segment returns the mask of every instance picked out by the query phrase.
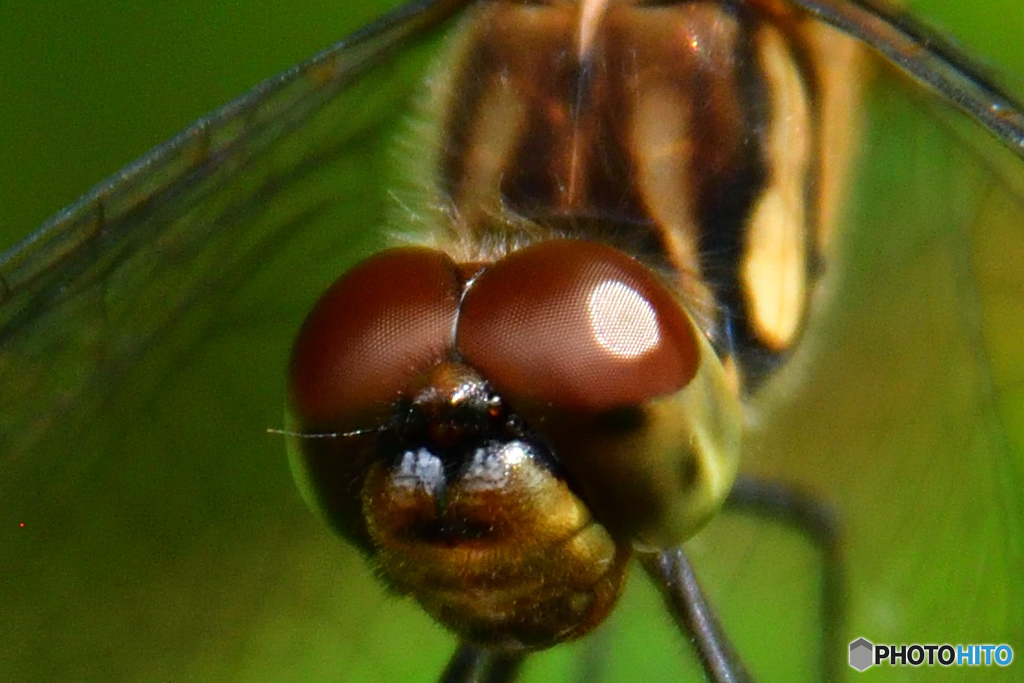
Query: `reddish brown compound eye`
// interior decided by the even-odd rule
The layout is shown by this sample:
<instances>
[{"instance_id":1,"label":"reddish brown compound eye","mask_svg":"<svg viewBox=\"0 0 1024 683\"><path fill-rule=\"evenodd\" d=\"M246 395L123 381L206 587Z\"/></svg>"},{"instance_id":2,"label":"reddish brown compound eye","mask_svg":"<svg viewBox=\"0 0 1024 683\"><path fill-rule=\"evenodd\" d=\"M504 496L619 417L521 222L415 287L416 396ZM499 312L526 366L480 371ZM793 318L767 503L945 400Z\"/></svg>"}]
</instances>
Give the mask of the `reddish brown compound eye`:
<instances>
[{"instance_id":1,"label":"reddish brown compound eye","mask_svg":"<svg viewBox=\"0 0 1024 683\"><path fill-rule=\"evenodd\" d=\"M304 424L326 426L340 430L364 427L387 414L391 404L421 371L447 356L451 351L452 332L462 285L456 266L447 255L429 249L408 247L383 251L350 270L331 286L308 315L296 339L290 362L290 390L294 409Z\"/></svg>"},{"instance_id":2,"label":"reddish brown compound eye","mask_svg":"<svg viewBox=\"0 0 1024 683\"><path fill-rule=\"evenodd\" d=\"M596 411L637 404L679 391L694 377L700 357L695 329L670 291L646 267L614 248L593 242L558 240L537 244L514 253L486 269L472 285L462 304L455 345L467 363L476 368L509 400L524 399L549 403L562 409Z\"/></svg>"}]
</instances>

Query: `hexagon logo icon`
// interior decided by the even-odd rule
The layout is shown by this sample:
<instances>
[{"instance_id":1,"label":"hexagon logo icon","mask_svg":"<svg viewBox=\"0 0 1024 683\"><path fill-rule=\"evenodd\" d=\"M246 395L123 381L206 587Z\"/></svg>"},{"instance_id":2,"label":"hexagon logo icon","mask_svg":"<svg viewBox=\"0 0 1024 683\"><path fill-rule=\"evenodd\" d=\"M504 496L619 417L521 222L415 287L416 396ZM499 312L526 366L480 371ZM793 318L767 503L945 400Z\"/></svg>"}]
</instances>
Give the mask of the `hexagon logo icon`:
<instances>
[{"instance_id":1,"label":"hexagon logo icon","mask_svg":"<svg viewBox=\"0 0 1024 683\"><path fill-rule=\"evenodd\" d=\"M873 665L873 644L862 637L850 643L849 650L849 665L859 671L863 671Z\"/></svg>"}]
</instances>

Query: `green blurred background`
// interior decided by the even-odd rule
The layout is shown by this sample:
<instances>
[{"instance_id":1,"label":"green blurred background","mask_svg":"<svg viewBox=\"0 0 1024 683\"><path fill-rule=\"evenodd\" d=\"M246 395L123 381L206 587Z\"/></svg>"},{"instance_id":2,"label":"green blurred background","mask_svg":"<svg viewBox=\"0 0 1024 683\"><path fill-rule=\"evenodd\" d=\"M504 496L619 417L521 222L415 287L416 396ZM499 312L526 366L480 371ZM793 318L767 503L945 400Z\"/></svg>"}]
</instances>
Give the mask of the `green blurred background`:
<instances>
[{"instance_id":1,"label":"green blurred background","mask_svg":"<svg viewBox=\"0 0 1024 683\"><path fill-rule=\"evenodd\" d=\"M382 8L397 4L386 0L263 2L41 2L6 0L0 6L0 245L4 248L99 181L204 114L274 74L319 51L381 13Z\"/></svg>"},{"instance_id":2,"label":"green blurred background","mask_svg":"<svg viewBox=\"0 0 1024 683\"><path fill-rule=\"evenodd\" d=\"M381 2L200 3L193 0L143 7L135 3L47 3L6 0L0 10L0 246L8 245L97 182L208 111L267 77L314 53L380 12ZM414 612L382 602L368 575L349 555L324 542L295 501L280 514L287 521L296 520L296 536L309 535L307 564L322 573L296 577L289 566L275 574L270 560L249 578L231 574L245 569L244 565L202 568L243 597L223 602L236 606L255 595L259 624L248 647L255 651L281 653L276 659L283 671L303 670L316 680L373 679L373 671L409 669L399 661L423 662L417 680L430 680L450 643ZM952 3L935 0L917 3L970 46L1013 74L1024 74L1024 16L1019 1ZM212 645L183 671L213 679L229 673L248 680L273 680L274 671L233 670L232 657L245 664L251 658ZM622 631L639 653L666 650L674 673L676 643L662 632L648 634L644 628ZM774 568L782 576L798 577L778 592L788 596L815 559L797 544L770 536L764 543L794 544L791 568ZM290 633L316 630L290 621L325 619L325 634L345 633L345 643L323 639L295 645L288 642ZM649 593L631 602L630 620L644 626L656 619ZM186 593L187 576L167 578L166 588L196 602L210 598L201 587ZM336 594L319 592L334 576L332 562L353 565ZM131 620L105 607L98 595L93 617L132 628ZM354 668L343 672L317 668L326 654L338 652ZM180 390L167 407L197 412L194 390ZM277 609L279 604L292 605L287 594L297 594L311 605L306 613ZM276 409L239 423L271 426L277 419ZM755 628L785 629L769 615L749 620ZM253 479L285 477L283 453L277 471L253 475ZM175 669L170 658L165 669L153 661L153 681ZM96 662L103 663L103 642L96 642ZM192 640L180 644L183 652L197 651ZM263 587L257 582L269 578L281 585ZM232 623L233 614L218 614L223 623ZM337 615L367 615L351 622ZM263 373L273 378L280 370L271 367ZM371 663L390 658L382 668ZM238 614L240 624L253 615ZM265 350L266 358L284 357ZM733 566L744 568L742 555ZM200 571L196 580L211 579ZM244 492L246 482L233 482ZM418 648L435 649L425 656ZM87 615L81 630L90 628Z\"/></svg>"}]
</instances>

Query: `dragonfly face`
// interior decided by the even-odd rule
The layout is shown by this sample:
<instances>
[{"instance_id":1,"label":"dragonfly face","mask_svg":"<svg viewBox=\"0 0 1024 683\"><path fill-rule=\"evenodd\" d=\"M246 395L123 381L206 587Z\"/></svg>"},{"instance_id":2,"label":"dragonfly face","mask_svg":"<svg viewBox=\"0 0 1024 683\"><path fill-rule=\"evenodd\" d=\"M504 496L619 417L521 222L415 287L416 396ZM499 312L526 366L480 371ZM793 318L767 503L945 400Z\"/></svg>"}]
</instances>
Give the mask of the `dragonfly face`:
<instances>
[{"instance_id":1,"label":"dragonfly face","mask_svg":"<svg viewBox=\"0 0 1024 683\"><path fill-rule=\"evenodd\" d=\"M384 634L424 632L415 612L373 596L360 562L331 545L280 484L279 445L223 425L279 425L275 387L289 340L265 330L273 317L293 331L303 313L296 299L307 305L340 268L317 242L297 239L258 245L282 256L267 262L254 247L213 304L182 300L184 328L133 352L130 335L121 339L129 360L115 363L109 377L122 377L115 395L103 397L101 415L80 410L36 414L70 436L45 440L43 446L5 452L28 531L45 529L50 536L11 536L23 546L11 574L22 588L13 642L25 644L14 672L45 679L29 662L43 660L45 642L66 642L69 662L86 669L98 661L84 631L107 643L130 638L148 656L104 655L97 667L138 675L146 669L181 673L184 659L198 676L259 666L302 650L308 667L360 662L371 679L402 666ZM986 394L976 370L998 354L972 336L949 331L983 329L956 315L962 309L984 317L986 296L964 301L962 288L920 287L920 283L982 281L1004 249L983 252L984 242L971 241L965 250L981 259L966 269L951 258L953 240L968 225L989 226L971 235L998 235L997 226L1014 224L1012 179L964 164L963 143L939 117L913 118L917 100L901 100L890 83L871 104L869 159L902 168L903 175L858 173L855 189L863 197L852 223L878 226L895 214L914 238L877 227L871 239L846 246L861 258L847 269L834 311L801 360L802 370L773 391L796 396L759 413L746 468L807 483L831 498L851 521L852 626L883 631L879 639L973 639L972 626L1009 641L1022 622L1011 606L1021 587L1013 581L1016 500L1004 483L1014 477L1014 449L992 448L993 418L1009 391L1001 379ZM815 562L803 545L764 525L727 518L713 524L692 545L704 580L721 595L724 618L754 660L754 671L813 674L805 648L788 643L789 669L758 668L758 650L782 647L765 630L804 633L796 641L813 642ZM360 232L380 218L372 185L345 180L342 191L365 207L342 218ZM163 241L158 264L179 259L172 270L140 268L138 278L164 278L195 258L182 238ZM676 642L668 636L660 649L647 641L637 657L618 649L610 667L635 672L652 650L665 650L670 666L679 667ZM402 125L362 121L347 123L372 148L385 144ZM229 216L276 214L285 223L297 218L269 202L235 205ZM314 633L326 622L343 633L318 649L316 637L293 640L297 629ZM223 362L216 351L264 347L265 358ZM127 309L115 285L100 298L111 321ZM334 172L367 165L338 144ZM758 614L777 614L794 628L765 629L764 618L748 619L752 604ZM231 636L243 628L269 646L256 653ZM930 207L932 221L947 220L943 233L922 231L919 215ZM628 641L632 605L627 597L624 615L611 625ZM216 410L198 402L216 386L227 387ZM957 163L936 167L930 153L939 146ZM367 108L385 108L386 96L370 101L366 89L356 91ZM351 255L353 236L340 234L333 249ZM975 575L994 591L984 598L970 589ZM894 200L883 192L894 184L915 201ZM351 630L338 615L370 614ZM288 280L298 289L278 299L276 283ZM434 640L433 662L442 660L449 645ZM950 594L968 605L963 612L948 608ZM150 306L169 301L164 292L151 293ZM287 636L278 631L282 614L290 618ZM357 584L337 597L338 580ZM296 283L298 268L316 283ZM106 330L94 317L84 331ZM822 450L848 457L821 460ZM58 568L53 576L37 571L41 565ZM127 629L125 613L143 627ZM307 184L303 198L321 196ZM1016 243L1011 230L998 245ZM171 349L172 338L193 351ZM928 411L909 410L927 399ZM361 255L378 245L364 240ZM416 652L409 669L423 666ZM400 74L410 86L417 75Z\"/></svg>"}]
</instances>

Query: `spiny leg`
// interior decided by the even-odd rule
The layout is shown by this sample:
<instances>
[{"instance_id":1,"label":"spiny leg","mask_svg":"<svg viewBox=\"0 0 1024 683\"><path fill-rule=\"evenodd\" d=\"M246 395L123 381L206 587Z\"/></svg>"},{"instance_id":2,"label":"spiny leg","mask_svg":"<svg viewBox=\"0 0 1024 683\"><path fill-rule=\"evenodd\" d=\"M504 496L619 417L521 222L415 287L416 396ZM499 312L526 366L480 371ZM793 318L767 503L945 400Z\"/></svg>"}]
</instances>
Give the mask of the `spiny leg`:
<instances>
[{"instance_id":1,"label":"spiny leg","mask_svg":"<svg viewBox=\"0 0 1024 683\"><path fill-rule=\"evenodd\" d=\"M516 679L525 658L524 654L499 653L466 643L460 643L441 676L440 683L510 683Z\"/></svg>"},{"instance_id":2,"label":"spiny leg","mask_svg":"<svg viewBox=\"0 0 1024 683\"><path fill-rule=\"evenodd\" d=\"M752 680L731 643L722 629L712 609L698 583L692 568L680 546L655 553L643 553L639 555L642 565L662 592L680 628L692 642L711 683L740 683Z\"/></svg>"},{"instance_id":3,"label":"spiny leg","mask_svg":"<svg viewBox=\"0 0 1024 683\"><path fill-rule=\"evenodd\" d=\"M821 664L824 681L842 681L845 646L845 583L842 538L838 517L833 508L786 484L741 475L725 503L725 511L763 518L788 525L806 538L821 551L823 558L823 575L821 605L822 637ZM680 547L653 554L640 555L642 564L663 593L680 627L693 643L708 675L714 683L752 680L737 653L718 622L713 610L700 588L693 570Z\"/></svg>"},{"instance_id":4,"label":"spiny leg","mask_svg":"<svg viewBox=\"0 0 1024 683\"><path fill-rule=\"evenodd\" d=\"M609 662L613 649L615 629L610 629L607 623L588 635L583 641L580 654L576 661L572 680L578 683L599 683L605 680L609 666Z\"/></svg>"},{"instance_id":5,"label":"spiny leg","mask_svg":"<svg viewBox=\"0 0 1024 683\"><path fill-rule=\"evenodd\" d=\"M837 682L843 680L846 647L845 636L846 606L846 593L842 530L838 514L834 508L787 484L740 475L725 503L725 511L761 518L784 524L801 534L823 554L821 609L822 635L821 668L824 681Z\"/></svg>"}]
</instances>

